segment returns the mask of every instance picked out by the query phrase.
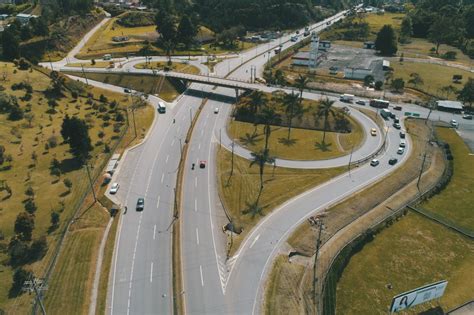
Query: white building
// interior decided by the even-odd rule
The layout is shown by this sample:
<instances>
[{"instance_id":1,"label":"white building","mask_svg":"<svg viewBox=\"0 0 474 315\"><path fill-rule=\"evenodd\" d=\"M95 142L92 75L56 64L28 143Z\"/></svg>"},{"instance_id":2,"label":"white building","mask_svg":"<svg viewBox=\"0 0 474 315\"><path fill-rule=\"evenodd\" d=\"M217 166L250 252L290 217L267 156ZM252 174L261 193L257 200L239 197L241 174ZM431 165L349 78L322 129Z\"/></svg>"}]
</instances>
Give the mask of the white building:
<instances>
[{"instance_id":1,"label":"white building","mask_svg":"<svg viewBox=\"0 0 474 315\"><path fill-rule=\"evenodd\" d=\"M310 51L305 51L299 52L292 56L291 60L292 65L303 66L314 68L316 67L321 56L321 51L327 51L331 46L331 41L320 41L316 34L313 34L311 40Z\"/></svg>"},{"instance_id":2,"label":"white building","mask_svg":"<svg viewBox=\"0 0 474 315\"><path fill-rule=\"evenodd\" d=\"M37 18L37 16L36 15L26 14L21 13L16 15L16 19L22 23L22 24L26 24L33 18Z\"/></svg>"}]
</instances>

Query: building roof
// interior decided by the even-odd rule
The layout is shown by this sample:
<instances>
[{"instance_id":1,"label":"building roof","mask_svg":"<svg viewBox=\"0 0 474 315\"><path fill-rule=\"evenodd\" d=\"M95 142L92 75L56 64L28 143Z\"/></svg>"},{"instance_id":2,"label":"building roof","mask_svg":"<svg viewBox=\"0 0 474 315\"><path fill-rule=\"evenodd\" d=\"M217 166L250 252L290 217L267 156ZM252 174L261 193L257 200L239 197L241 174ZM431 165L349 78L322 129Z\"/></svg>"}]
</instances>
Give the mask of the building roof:
<instances>
[{"instance_id":1,"label":"building roof","mask_svg":"<svg viewBox=\"0 0 474 315\"><path fill-rule=\"evenodd\" d=\"M386 60L383 60L383 66L386 67L390 67L390 61Z\"/></svg>"},{"instance_id":2,"label":"building roof","mask_svg":"<svg viewBox=\"0 0 474 315\"><path fill-rule=\"evenodd\" d=\"M442 100L437 102L438 107L449 108L449 109L462 110L463 108L463 104L460 102L456 101L444 100Z\"/></svg>"},{"instance_id":3,"label":"building roof","mask_svg":"<svg viewBox=\"0 0 474 315\"><path fill-rule=\"evenodd\" d=\"M307 51L302 51L297 53L292 56L292 59L296 59L309 60L310 56L310 53Z\"/></svg>"}]
</instances>

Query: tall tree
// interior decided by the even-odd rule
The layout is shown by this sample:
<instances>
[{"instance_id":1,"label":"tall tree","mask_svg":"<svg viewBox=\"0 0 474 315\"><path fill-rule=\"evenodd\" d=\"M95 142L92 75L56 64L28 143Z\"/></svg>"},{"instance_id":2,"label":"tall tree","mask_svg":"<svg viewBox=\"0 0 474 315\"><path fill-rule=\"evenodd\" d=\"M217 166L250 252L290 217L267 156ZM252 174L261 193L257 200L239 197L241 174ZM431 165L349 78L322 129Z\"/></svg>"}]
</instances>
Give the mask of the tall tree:
<instances>
[{"instance_id":1,"label":"tall tree","mask_svg":"<svg viewBox=\"0 0 474 315\"><path fill-rule=\"evenodd\" d=\"M474 101L474 79L470 78L469 78L462 89L462 90L459 91L458 95L458 99L464 103L468 103L471 108Z\"/></svg>"},{"instance_id":2,"label":"tall tree","mask_svg":"<svg viewBox=\"0 0 474 315\"><path fill-rule=\"evenodd\" d=\"M400 32L400 38L406 39L411 37L413 34L413 25L411 17L408 15L406 15L402 21Z\"/></svg>"},{"instance_id":3,"label":"tall tree","mask_svg":"<svg viewBox=\"0 0 474 315\"><path fill-rule=\"evenodd\" d=\"M316 114L317 117L324 117L324 121L323 134L322 144L325 144L325 137L329 126L328 121L328 119L330 115L335 116L335 112L333 108L335 101L330 100L329 98L324 98L320 103L317 111Z\"/></svg>"},{"instance_id":4,"label":"tall tree","mask_svg":"<svg viewBox=\"0 0 474 315\"><path fill-rule=\"evenodd\" d=\"M174 16L170 13L166 11L159 11L156 16L156 21L157 31L160 35L160 39L161 43L169 41L175 42L177 34L176 20Z\"/></svg>"},{"instance_id":5,"label":"tall tree","mask_svg":"<svg viewBox=\"0 0 474 315\"><path fill-rule=\"evenodd\" d=\"M263 179L265 164L270 163L268 164L274 163L275 159L271 157L268 149L263 149L259 151L251 153L252 157L252 162L251 160L250 167L254 165L258 165L259 167L260 183L260 187L258 195L255 204L258 206L262 191L263 191L264 185Z\"/></svg>"},{"instance_id":6,"label":"tall tree","mask_svg":"<svg viewBox=\"0 0 474 315\"><path fill-rule=\"evenodd\" d=\"M11 60L19 58L20 54L19 39L17 35L11 30L7 26L1 35L2 40L3 56L6 60Z\"/></svg>"},{"instance_id":7,"label":"tall tree","mask_svg":"<svg viewBox=\"0 0 474 315\"><path fill-rule=\"evenodd\" d=\"M21 212L23 213L19 213L16 219L14 226L14 230L21 240L26 241L30 241L32 237L32 233L34 229L35 226L34 221L34 217L26 212Z\"/></svg>"},{"instance_id":8,"label":"tall tree","mask_svg":"<svg viewBox=\"0 0 474 315\"><path fill-rule=\"evenodd\" d=\"M93 149L91 144L91 140L88 133L88 128L84 120L74 117L70 118L67 114L63 121L61 129L61 134L63 137L64 141L70 145L71 152L74 156L81 164L85 163L89 156L89 152Z\"/></svg>"},{"instance_id":9,"label":"tall tree","mask_svg":"<svg viewBox=\"0 0 474 315\"><path fill-rule=\"evenodd\" d=\"M287 140L290 140L292 124L292 122L295 116L298 116L302 114L303 106L302 108L301 97L299 101L299 99L298 95L292 92L291 94L287 94L286 92L283 98L283 105L285 109L285 113L287 121L288 129Z\"/></svg>"},{"instance_id":10,"label":"tall tree","mask_svg":"<svg viewBox=\"0 0 474 315\"><path fill-rule=\"evenodd\" d=\"M186 47L187 49L193 42L194 38L197 34L197 28L193 23L191 19L188 15L184 14L182 17L177 30L177 38L179 42L183 43Z\"/></svg>"},{"instance_id":11,"label":"tall tree","mask_svg":"<svg viewBox=\"0 0 474 315\"><path fill-rule=\"evenodd\" d=\"M299 99L300 105L302 102L303 96L303 92L304 90L307 86L310 81L311 80L307 77L300 74L299 75L295 81L295 85L298 89L300 92Z\"/></svg>"},{"instance_id":12,"label":"tall tree","mask_svg":"<svg viewBox=\"0 0 474 315\"><path fill-rule=\"evenodd\" d=\"M273 108L266 106L261 110L261 112L259 115L259 120L263 122L264 126L263 130L265 138L265 144L264 149L267 150L268 148L269 139L271 134L271 126L280 122L280 115L276 113L276 112Z\"/></svg>"},{"instance_id":13,"label":"tall tree","mask_svg":"<svg viewBox=\"0 0 474 315\"><path fill-rule=\"evenodd\" d=\"M458 29L454 27L454 21L447 17L441 16L437 16L433 23L429 29L428 38L431 42L435 44L436 54L439 54L439 48L441 44L447 44L455 40L458 35Z\"/></svg>"},{"instance_id":14,"label":"tall tree","mask_svg":"<svg viewBox=\"0 0 474 315\"><path fill-rule=\"evenodd\" d=\"M378 33L376 39L375 43L376 49L383 55L385 55L389 56L394 55L397 51L398 50L397 45L396 36L394 31L391 25L384 25Z\"/></svg>"}]
</instances>

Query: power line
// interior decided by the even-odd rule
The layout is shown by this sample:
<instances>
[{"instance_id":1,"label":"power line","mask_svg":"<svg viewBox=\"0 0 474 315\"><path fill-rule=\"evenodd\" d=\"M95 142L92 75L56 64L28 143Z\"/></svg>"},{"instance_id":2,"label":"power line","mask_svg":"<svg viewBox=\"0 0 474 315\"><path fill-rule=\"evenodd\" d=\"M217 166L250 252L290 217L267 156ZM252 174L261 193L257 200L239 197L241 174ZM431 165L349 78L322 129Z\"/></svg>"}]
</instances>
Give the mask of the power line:
<instances>
[{"instance_id":1,"label":"power line","mask_svg":"<svg viewBox=\"0 0 474 315\"><path fill-rule=\"evenodd\" d=\"M22 288L23 291L31 293L35 293L35 297L41 308L43 315L46 315L46 311L42 300L42 292L48 289L47 285L45 282L44 278L37 278L33 276L31 276L30 280L25 281Z\"/></svg>"}]
</instances>

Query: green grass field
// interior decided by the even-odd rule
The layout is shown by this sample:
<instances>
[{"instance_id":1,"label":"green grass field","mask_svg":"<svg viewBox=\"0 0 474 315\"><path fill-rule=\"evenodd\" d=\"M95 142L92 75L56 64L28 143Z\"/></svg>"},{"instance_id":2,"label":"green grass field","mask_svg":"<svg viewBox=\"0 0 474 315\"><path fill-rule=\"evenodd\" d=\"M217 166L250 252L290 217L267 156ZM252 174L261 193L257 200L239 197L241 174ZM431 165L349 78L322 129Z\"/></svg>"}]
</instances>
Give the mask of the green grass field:
<instances>
[{"instance_id":1,"label":"green grass field","mask_svg":"<svg viewBox=\"0 0 474 315\"><path fill-rule=\"evenodd\" d=\"M172 102L180 93L176 87L167 79L161 76L157 76L136 74L119 74L97 73L86 73L88 79L106 83L143 92L149 94L157 94L166 101ZM83 74L79 72L70 73L70 74L81 77L83 77Z\"/></svg>"},{"instance_id":2,"label":"green grass field","mask_svg":"<svg viewBox=\"0 0 474 315\"><path fill-rule=\"evenodd\" d=\"M436 131L439 137L444 141L450 144L454 159L454 173L448 186L439 194L422 203L419 207L428 210L444 217L460 226L474 231L474 217L472 204L474 204L474 174L472 171L474 163L474 155L470 155L470 151L468 147L453 129L445 128L437 128Z\"/></svg>"},{"instance_id":3,"label":"green grass field","mask_svg":"<svg viewBox=\"0 0 474 315\"><path fill-rule=\"evenodd\" d=\"M383 14L366 14L365 20L369 25L370 31L370 38L375 40L376 35L384 25L391 25L397 33L399 31L401 24L405 14L401 13L385 13Z\"/></svg>"},{"instance_id":4,"label":"green grass field","mask_svg":"<svg viewBox=\"0 0 474 315\"><path fill-rule=\"evenodd\" d=\"M35 193L35 202L38 208L35 213L35 228L33 238L46 235L50 250L43 259L25 266L39 276L43 275L57 241L58 235L71 216L81 197L88 186L85 169L76 166L69 151L69 146L62 143L60 132L63 117L67 114L84 118L90 127L89 132L93 147L90 162L93 173L100 173L98 167L104 163L107 156L104 152L105 143L112 147L118 142L120 133L126 129L125 123L120 124L114 133L114 114L108 105L93 100L94 105L86 104L87 98L80 95L76 101L69 92L63 91L64 96L57 100L58 105L55 113L50 112L44 92L50 84L50 79L45 75L35 70L31 72L18 70L10 63L1 63L0 66L6 75L6 80L2 85L5 89L4 93L17 96L20 107L33 115L30 125L26 120L12 121L7 120L5 115L0 115L0 142L5 148L5 154L12 155L11 169L5 168L9 163L3 164L0 179L6 180L13 193L10 198L5 192L0 192L0 229L6 238L0 242L6 247L13 234L13 225L17 214L23 210L23 202L27 196L24 193L27 186L31 185ZM25 313L30 307L31 296L25 295L15 298L8 295L12 280L13 271L10 266L0 265L0 308L8 313L13 312ZM109 102L113 100L118 102L118 108L122 109L128 105L128 99L122 95L103 90L83 86L84 93L89 92L97 100L101 94L107 97ZM22 90L11 91L11 84L28 81L33 87L32 99L23 101L18 99L26 93ZM60 215L60 227L48 234L51 211L58 211ZM50 174L50 163L54 157L61 163L62 175L58 178ZM136 116L140 119L145 112L144 121L149 121L149 116L153 117L154 110L148 106L137 109ZM101 216L93 211L81 222L102 222ZM0 259L3 265L8 261L6 251L1 251ZM63 183L66 178L72 181L72 187L70 193ZM107 125L104 119L105 112L113 117ZM54 137L58 146L45 146ZM133 138L126 134L123 141L131 143ZM138 129L140 137L143 129ZM36 155L36 162L31 156ZM142 127L147 128L146 124Z\"/></svg>"},{"instance_id":5,"label":"green grass field","mask_svg":"<svg viewBox=\"0 0 474 315\"><path fill-rule=\"evenodd\" d=\"M442 92L441 88L451 85L459 90L468 79L469 78L474 78L472 73L462 70L450 67L432 64L422 63L404 62L401 64L398 62L392 62L391 65L394 70L393 78L404 78L406 86L411 87L408 83L411 73L418 73L424 81L423 85L418 85L418 89L437 96L440 98L456 99L456 95L452 93L448 95ZM456 84L452 83L452 76L455 74L459 74L463 76L462 84Z\"/></svg>"},{"instance_id":6,"label":"green grass field","mask_svg":"<svg viewBox=\"0 0 474 315\"><path fill-rule=\"evenodd\" d=\"M198 74L201 72L200 71L196 66L184 63L173 62L169 67L167 63L168 62L160 62L155 61L151 62L145 63L140 63L135 65L135 68L140 69L154 69L161 70L167 67L172 71L187 73L192 74Z\"/></svg>"},{"instance_id":7,"label":"green grass field","mask_svg":"<svg viewBox=\"0 0 474 315\"><path fill-rule=\"evenodd\" d=\"M229 179L231 167L231 153L224 149L220 149L218 153L218 173L219 193L236 226L243 228L243 232L238 236L233 238L234 244L232 251L237 250L240 243L251 230L254 225L264 216L289 199L340 174L345 171L345 167L340 168L307 170L303 169L291 169L278 167L274 168L270 165L265 167L264 178L264 189L261 197L260 204L263 209L262 215L257 214L253 218L251 214L245 214L241 213L247 208L247 203L253 203L256 199L260 185L259 170L258 166L249 167L250 161L234 155L234 169L233 176Z\"/></svg>"},{"instance_id":8,"label":"green grass field","mask_svg":"<svg viewBox=\"0 0 474 315\"><path fill-rule=\"evenodd\" d=\"M472 299L472 287L474 271L474 243L442 226L413 213L409 213L406 217L377 235L373 241L365 246L362 251L354 255L345 269L337 286L336 314L386 314L392 298L398 294L440 280L448 280L448 285L444 295L440 300L440 304L445 311ZM415 314L438 304L434 301L415 308L406 314ZM392 284L392 289L386 288L387 284Z\"/></svg>"}]
</instances>

